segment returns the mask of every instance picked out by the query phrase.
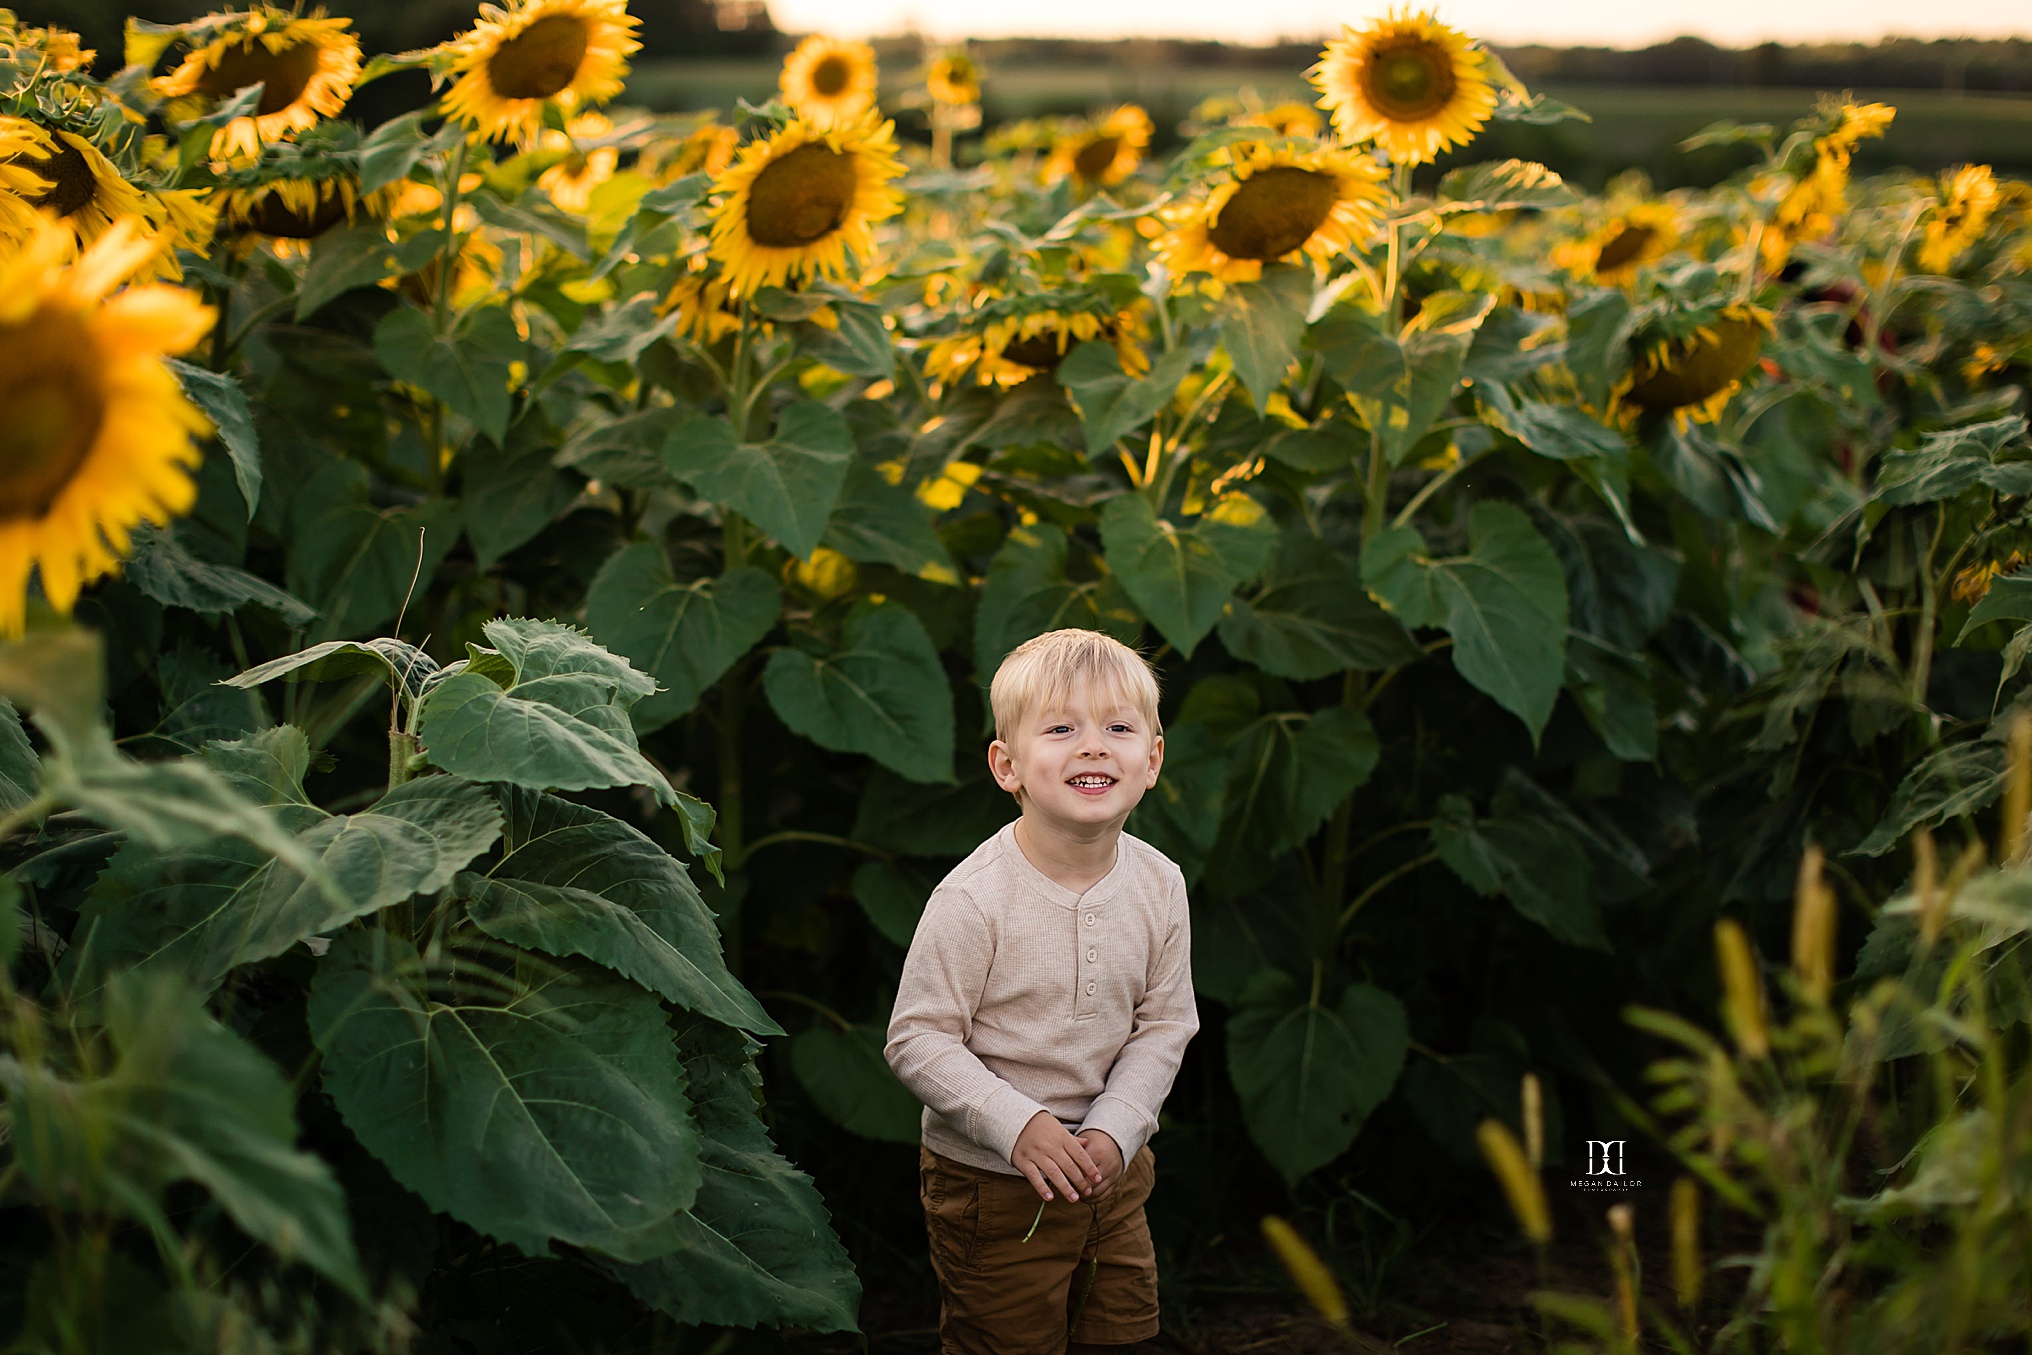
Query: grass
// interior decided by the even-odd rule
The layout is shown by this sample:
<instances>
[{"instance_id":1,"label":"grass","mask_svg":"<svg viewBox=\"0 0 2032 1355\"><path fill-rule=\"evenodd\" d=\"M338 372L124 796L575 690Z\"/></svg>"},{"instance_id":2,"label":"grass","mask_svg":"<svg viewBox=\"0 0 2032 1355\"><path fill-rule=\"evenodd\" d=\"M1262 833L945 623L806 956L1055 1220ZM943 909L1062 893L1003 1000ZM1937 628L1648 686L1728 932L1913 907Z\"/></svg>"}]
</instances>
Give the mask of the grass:
<instances>
[{"instance_id":1,"label":"grass","mask_svg":"<svg viewBox=\"0 0 2032 1355\"><path fill-rule=\"evenodd\" d=\"M1608 85L1548 86L1541 91L1587 110L1595 120L1544 127L1504 126L1475 149L1477 159L1498 153L1543 160L1575 180L1595 187L1622 168L1643 168L1662 187L1713 183L1742 163L1741 153L1708 152L1690 156L1676 150L1679 141L1719 119L1784 124L1811 109L1815 91L1804 89ZM1249 87L1270 101L1309 95L1301 72L1280 69L1070 64L1015 68L990 74L985 111L989 121L1073 112L1129 100L1148 107L1160 129L1171 128L1205 97ZM1969 161L1993 164L2003 172L2032 177L2032 98L1906 90L1857 90L1856 97L1893 103L1899 115L1883 143L1866 143L1857 160L1864 172L1903 167L1928 172ZM630 79L627 100L659 109L733 108L740 97L759 103L774 94L777 65L772 60L642 62ZM906 92L901 81L884 84L884 100L893 105Z\"/></svg>"}]
</instances>

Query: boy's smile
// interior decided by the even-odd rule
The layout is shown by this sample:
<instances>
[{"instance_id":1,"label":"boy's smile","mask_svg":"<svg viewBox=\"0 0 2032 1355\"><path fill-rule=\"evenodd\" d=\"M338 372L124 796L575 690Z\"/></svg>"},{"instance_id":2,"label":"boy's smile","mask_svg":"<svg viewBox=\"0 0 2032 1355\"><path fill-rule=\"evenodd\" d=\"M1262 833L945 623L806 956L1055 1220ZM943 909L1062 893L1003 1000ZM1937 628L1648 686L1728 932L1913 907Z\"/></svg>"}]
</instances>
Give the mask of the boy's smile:
<instances>
[{"instance_id":1,"label":"boy's smile","mask_svg":"<svg viewBox=\"0 0 2032 1355\"><path fill-rule=\"evenodd\" d=\"M1162 764L1163 742L1136 708L1109 690L1077 690L1045 706L1025 713L1007 740L995 740L989 751L990 766L1001 788L1021 795L1025 816L1038 828L1084 840L1119 827L1157 778Z\"/></svg>"}]
</instances>

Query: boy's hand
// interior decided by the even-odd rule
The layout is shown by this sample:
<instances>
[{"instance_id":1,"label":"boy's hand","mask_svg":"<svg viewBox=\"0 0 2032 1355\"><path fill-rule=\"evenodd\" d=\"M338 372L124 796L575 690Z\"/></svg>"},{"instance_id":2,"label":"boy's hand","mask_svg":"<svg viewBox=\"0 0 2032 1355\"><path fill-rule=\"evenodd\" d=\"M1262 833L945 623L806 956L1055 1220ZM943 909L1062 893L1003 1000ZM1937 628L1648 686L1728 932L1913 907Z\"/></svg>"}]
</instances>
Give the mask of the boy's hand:
<instances>
[{"instance_id":1,"label":"boy's hand","mask_svg":"<svg viewBox=\"0 0 2032 1355\"><path fill-rule=\"evenodd\" d=\"M1085 1129L1076 1136L1102 1174L1102 1180L1088 1192L1089 1201L1101 1199L1111 1192L1123 1174L1125 1164L1118 1145L1107 1132L1097 1129Z\"/></svg>"},{"instance_id":2,"label":"boy's hand","mask_svg":"<svg viewBox=\"0 0 2032 1355\"><path fill-rule=\"evenodd\" d=\"M1011 1162L1026 1176L1044 1201L1052 1199L1055 1191L1063 1194L1068 1200L1077 1201L1081 1192L1099 1184L1104 1177L1081 1141L1065 1130L1048 1111L1039 1111L1024 1125L1011 1155Z\"/></svg>"}]
</instances>

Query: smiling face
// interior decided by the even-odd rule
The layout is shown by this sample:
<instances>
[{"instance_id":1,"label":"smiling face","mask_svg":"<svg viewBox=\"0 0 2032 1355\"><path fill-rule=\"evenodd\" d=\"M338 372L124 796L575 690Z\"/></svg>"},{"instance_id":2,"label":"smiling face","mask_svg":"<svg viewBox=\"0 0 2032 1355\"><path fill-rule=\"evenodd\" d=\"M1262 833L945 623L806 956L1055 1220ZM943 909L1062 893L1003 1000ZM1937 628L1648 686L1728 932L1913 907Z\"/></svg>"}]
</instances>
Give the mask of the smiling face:
<instances>
[{"instance_id":1,"label":"smiling face","mask_svg":"<svg viewBox=\"0 0 2032 1355\"><path fill-rule=\"evenodd\" d=\"M1156 784L1163 758L1163 740L1126 694L1092 682L1080 684L1062 697L1040 701L1013 721L1007 737L994 740L989 749L990 768L1002 789L1020 794L1024 815L1071 837L1090 837L1098 830L1119 829L1145 792Z\"/></svg>"}]
</instances>

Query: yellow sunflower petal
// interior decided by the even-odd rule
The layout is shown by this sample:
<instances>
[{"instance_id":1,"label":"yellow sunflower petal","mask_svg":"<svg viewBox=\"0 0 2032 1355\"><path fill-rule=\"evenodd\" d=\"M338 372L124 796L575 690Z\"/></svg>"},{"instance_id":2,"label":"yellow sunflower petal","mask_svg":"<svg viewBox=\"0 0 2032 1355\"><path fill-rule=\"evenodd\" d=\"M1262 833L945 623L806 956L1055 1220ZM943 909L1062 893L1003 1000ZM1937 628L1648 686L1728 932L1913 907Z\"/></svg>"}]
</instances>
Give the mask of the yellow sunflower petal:
<instances>
[{"instance_id":1,"label":"yellow sunflower petal","mask_svg":"<svg viewBox=\"0 0 2032 1355\"><path fill-rule=\"evenodd\" d=\"M192 50L172 72L149 83L165 99L190 101L190 112L204 111L259 83L264 89L254 114L233 119L214 133L210 149L215 158L257 158L264 143L282 140L342 111L360 74L360 45L349 29L350 18L326 18L321 9L305 17L260 4L238 21L224 26L212 40Z\"/></svg>"},{"instance_id":2,"label":"yellow sunflower petal","mask_svg":"<svg viewBox=\"0 0 2032 1355\"><path fill-rule=\"evenodd\" d=\"M1173 212L1171 229L1159 240L1156 251L1174 277L1202 271L1226 283L1258 278L1264 265L1302 254L1320 264L1368 236L1378 224L1385 201L1381 169L1371 158L1351 151L1279 149L1259 144L1241 149L1230 179L1212 189L1201 202Z\"/></svg>"},{"instance_id":3,"label":"yellow sunflower petal","mask_svg":"<svg viewBox=\"0 0 2032 1355\"><path fill-rule=\"evenodd\" d=\"M1137 105L1127 104L1117 107L1091 126L1082 126L1057 141L1045 168L1046 180L1054 182L1069 176L1086 185L1112 186L1123 181L1136 170L1155 130L1147 113Z\"/></svg>"},{"instance_id":4,"label":"yellow sunflower petal","mask_svg":"<svg viewBox=\"0 0 2032 1355\"><path fill-rule=\"evenodd\" d=\"M1338 136L1349 145L1375 141L1395 163L1426 163L1447 149L1470 140L1496 109L1496 91L1480 51L1463 33L1437 21L1431 13L1400 8L1358 30L1344 26L1342 38L1331 40L1308 75L1320 93L1318 106L1329 110Z\"/></svg>"},{"instance_id":5,"label":"yellow sunflower petal","mask_svg":"<svg viewBox=\"0 0 2032 1355\"><path fill-rule=\"evenodd\" d=\"M714 180L710 254L724 265L727 284L735 297L794 279L847 276L850 256L867 263L874 255L873 224L901 212L904 197L889 184L905 171L895 152L894 127L871 112L854 124L823 130L797 118L767 139L743 147L732 166Z\"/></svg>"},{"instance_id":6,"label":"yellow sunflower petal","mask_svg":"<svg viewBox=\"0 0 2032 1355\"><path fill-rule=\"evenodd\" d=\"M626 12L626 0L511 0L506 8L486 3L475 28L445 46L456 81L441 105L448 116L464 122L489 141L512 138L522 146L534 145L542 129L545 106L553 104L567 112L609 100L622 89L628 56L641 47L633 35L639 21Z\"/></svg>"},{"instance_id":7,"label":"yellow sunflower petal","mask_svg":"<svg viewBox=\"0 0 2032 1355\"><path fill-rule=\"evenodd\" d=\"M782 96L798 118L817 128L829 128L856 122L875 105L878 81L877 61L873 48L864 43L840 40L816 34L806 37L786 59L778 82Z\"/></svg>"}]
</instances>

